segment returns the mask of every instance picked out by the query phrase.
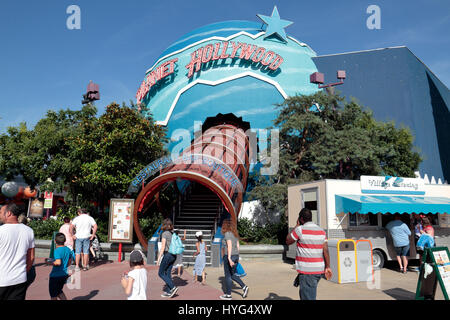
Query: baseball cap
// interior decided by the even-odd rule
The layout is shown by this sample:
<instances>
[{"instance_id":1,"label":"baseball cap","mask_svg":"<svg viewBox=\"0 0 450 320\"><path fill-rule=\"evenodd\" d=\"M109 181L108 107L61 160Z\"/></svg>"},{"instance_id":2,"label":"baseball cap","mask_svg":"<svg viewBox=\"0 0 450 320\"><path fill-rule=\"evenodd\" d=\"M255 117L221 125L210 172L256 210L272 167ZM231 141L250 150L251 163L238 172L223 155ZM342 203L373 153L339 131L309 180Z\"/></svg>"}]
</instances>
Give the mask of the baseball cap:
<instances>
[{"instance_id":1,"label":"baseball cap","mask_svg":"<svg viewBox=\"0 0 450 320\"><path fill-rule=\"evenodd\" d=\"M195 235L196 235L196 237L202 236L203 235L202 231L197 231Z\"/></svg>"},{"instance_id":2,"label":"baseball cap","mask_svg":"<svg viewBox=\"0 0 450 320\"><path fill-rule=\"evenodd\" d=\"M139 262L144 260L144 256L142 252L143 251L137 250L133 250L130 254L130 261L133 262Z\"/></svg>"}]
</instances>

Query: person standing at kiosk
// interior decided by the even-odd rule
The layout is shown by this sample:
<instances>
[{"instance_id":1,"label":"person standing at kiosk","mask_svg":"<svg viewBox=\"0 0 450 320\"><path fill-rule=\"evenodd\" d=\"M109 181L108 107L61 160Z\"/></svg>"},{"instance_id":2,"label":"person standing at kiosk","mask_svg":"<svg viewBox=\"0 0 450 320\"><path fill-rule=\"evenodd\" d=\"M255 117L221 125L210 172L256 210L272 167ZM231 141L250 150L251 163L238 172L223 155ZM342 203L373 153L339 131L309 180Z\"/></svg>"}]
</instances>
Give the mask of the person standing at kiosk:
<instances>
[{"instance_id":1,"label":"person standing at kiosk","mask_svg":"<svg viewBox=\"0 0 450 320\"><path fill-rule=\"evenodd\" d=\"M392 237L394 246L396 253L396 257L400 268L400 272L407 273L408 257L409 256L410 242L409 236L412 234L409 228L405 223L401 221L401 216L397 212L394 216L394 220L389 222L386 226L386 228L390 233Z\"/></svg>"}]
</instances>

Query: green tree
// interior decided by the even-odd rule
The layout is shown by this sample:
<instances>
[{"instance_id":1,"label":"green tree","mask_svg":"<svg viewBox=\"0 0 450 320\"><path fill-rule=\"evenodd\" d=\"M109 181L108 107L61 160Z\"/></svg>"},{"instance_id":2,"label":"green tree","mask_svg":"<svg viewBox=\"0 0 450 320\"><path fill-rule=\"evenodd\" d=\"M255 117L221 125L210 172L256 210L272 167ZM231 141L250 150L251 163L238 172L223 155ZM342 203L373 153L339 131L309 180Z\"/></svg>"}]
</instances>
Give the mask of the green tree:
<instances>
[{"instance_id":1,"label":"green tree","mask_svg":"<svg viewBox=\"0 0 450 320\"><path fill-rule=\"evenodd\" d=\"M65 110L61 110L57 112L50 110L44 118L39 121L32 130L28 129L25 123L21 123L18 127L9 127L6 134L0 135L0 172L9 180L18 175L22 175L25 181L32 186L39 184L45 184L48 178L55 182L51 189L63 189L78 170L77 163L72 162L70 158L71 151L67 141L68 137L77 135L79 126L83 121L94 121L97 109L90 105L86 105L80 111Z\"/></svg>"},{"instance_id":2,"label":"green tree","mask_svg":"<svg viewBox=\"0 0 450 320\"><path fill-rule=\"evenodd\" d=\"M67 199L75 205L95 201L102 207L110 197L124 197L132 179L146 165L164 154L165 130L153 122L152 118L145 118L137 111L135 106L123 106L113 103L107 107L105 113L98 117L96 108L90 104L77 111L70 110L48 111L46 117L40 120L32 130L27 129L26 124L9 128L7 134L0 135L0 169L7 179L11 179L16 175L22 175L29 185L40 185L41 189L52 191L67 191Z\"/></svg>"},{"instance_id":3,"label":"green tree","mask_svg":"<svg viewBox=\"0 0 450 320\"><path fill-rule=\"evenodd\" d=\"M79 172L71 181L72 186L81 193L84 200L96 200L102 209L106 201L113 197L121 197L125 196L132 179L149 163L165 154L164 145L166 141L164 128L154 124L152 119L145 118L138 113L134 107L120 106L114 103L107 106L105 113L93 121L86 121L81 123L77 135L68 137L68 142L71 152L71 160L78 163Z\"/></svg>"},{"instance_id":4,"label":"green tree","mask_svg":"<svg viewBox=\"0 0 450 320\"><path fill-rule=\"evenodd\" d=\"M280 131L280 147L279 172L273 176L264 176L254 175L252 183L256 186L250 193L250 199L259 199L265 209L284 212L287 204L287 186L291 184L323 179L359 179L361 175L394 175L408 177L413 177L421 161L421 157L413 146L413 136L408 128L396 128L394 122L386 123L380 122L375 120L371 111L365 109L353 100L349 102L337 95L329 95L319 91L317 94L289 97L279 106L280 112L274 124Z\"/></svg>"}]
</instances>

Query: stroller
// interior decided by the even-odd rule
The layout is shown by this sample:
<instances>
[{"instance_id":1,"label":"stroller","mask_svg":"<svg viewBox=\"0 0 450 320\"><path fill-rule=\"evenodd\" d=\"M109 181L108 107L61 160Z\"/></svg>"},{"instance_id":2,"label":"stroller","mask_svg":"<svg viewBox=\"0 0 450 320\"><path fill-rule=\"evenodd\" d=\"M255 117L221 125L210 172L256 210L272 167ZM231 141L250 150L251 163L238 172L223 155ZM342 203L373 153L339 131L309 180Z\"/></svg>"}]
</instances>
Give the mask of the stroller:
<instances>
[{"instance_id":1,"label":"stroller","mask_svg":"<svg viewBox=\"0 0 450 320\"><path fill-rule=\"evenodd\" d=\"M102 260L104 259L104 254L101 248L100 243L98 239L97 235L95 235L93 240L91 240L90 252L93 260L95 261L93 262L97 262L99 259Z\"/></svg>"}]
</instances>

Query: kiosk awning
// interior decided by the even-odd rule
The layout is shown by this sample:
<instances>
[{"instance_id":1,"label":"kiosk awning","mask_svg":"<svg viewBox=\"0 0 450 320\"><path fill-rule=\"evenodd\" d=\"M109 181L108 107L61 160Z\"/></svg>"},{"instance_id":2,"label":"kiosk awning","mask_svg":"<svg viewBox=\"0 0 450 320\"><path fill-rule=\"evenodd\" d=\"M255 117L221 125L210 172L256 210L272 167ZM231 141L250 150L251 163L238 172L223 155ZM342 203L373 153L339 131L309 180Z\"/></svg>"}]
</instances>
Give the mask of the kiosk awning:
<instances>
[{"instance_id":1,"label":"kiosk awning","mask_svg":"<svg viewBox=\"0 0 450 320\"><path fill-rule=\"evenodd\" d=\"M336 195L335 199L336 215L343 212L348 213L358 213L362 214L373 213L410 213L450 213L450 198L440 197L402 196L348 195Z\"/></svg>"}]
</instances>

